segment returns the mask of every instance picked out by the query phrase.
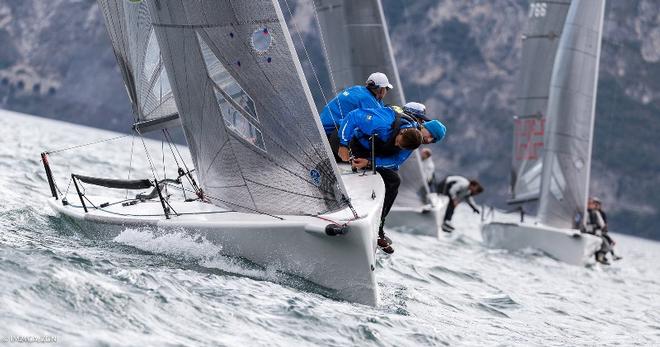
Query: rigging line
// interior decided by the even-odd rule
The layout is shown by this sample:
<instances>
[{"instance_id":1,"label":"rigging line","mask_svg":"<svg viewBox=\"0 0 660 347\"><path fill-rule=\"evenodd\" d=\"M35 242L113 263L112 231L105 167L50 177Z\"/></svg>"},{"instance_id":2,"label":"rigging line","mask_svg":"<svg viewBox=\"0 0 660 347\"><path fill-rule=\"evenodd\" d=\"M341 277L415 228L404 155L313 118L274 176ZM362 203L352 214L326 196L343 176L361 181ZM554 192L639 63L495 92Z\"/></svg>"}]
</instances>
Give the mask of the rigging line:
<instances>
[{"instance_id":1,"label":"rigging line","mask_svg":"<svg viewBox=\"0 0 660 347\"><path fill-rule=\"evenodd\" d=\"M67 187L65 191L65 195L64 193L63 198L65 198L68 194L68 192L72 182L72 178L70 177L68 182ZM57 188L57 185L56 186Z\"/></svg>"},{"instance_id":2,"label":"rigging line","mask_svg":"<svg viewBox=\"0 0 660 347\"><path fill-rule=\"evenodd\" d=\"M171 136L170 136L168 131L167 128L164 128L163 131L167 140L170 150L177 166L177 169L181 169L182 170L172 146ZM188 174L184 174L185 177L188 181L191 186L194 186ZM184 200L187 199L186 193L183 189ZM183 181L180 182L182 189L183 187ZM180 175L179 171L177 174Z\"/></svg>"},{"instance_id":3,"label":"rigging line","mask_svg":"<svg viewBox=\"0 0 660 347\"><path fill-rule=\"evenodd\" d=\"M147 148L144 138L141 133L138 132L139 135L142 143L150 166L150 170L151 170L155 180L156 180L156 184L157 184L159 180L155 170L155 167L151 158L151 156Z\"/></svg>"},{"instance_id":4,"label":"rigging line","mask_svg":"<svg viewBox=\"0 0 660 347\"><path fill-rule=\"evenodd\" d=\"M134 151L135 133L133 132L132 134L131 151L129 163L129 168L128 173L127 180L130 180L130 176L132 171L132 164ZM126 198L128 198L128 189L126 189Z\"/></svg>"},{"instance_id":5,"label":"rigging line","mask_svg":"<svg viewBox=\"0 0 660 347\"><path fill-rule=\"evenodd\" d=\"M403 9L404 15L404 20L406 24L406 26L410 26L410 22L409 21L410 17L410 13L409 9L408 2L409 1L405 0L403 5L404 7L404 11ZM421 102L422 100L422 96L420 84L414 83L415 89L416 99L420 101Z\"/></svg>"},{"instance_id":6,"label":"rigging line","mask_svg":"<svg viewBox=\"0 0 660 347\"><path fill-rule=\"evenodd\" d=\"M324 92L322 87L317 73L312 62L301 34L296 22L292 20L297 36L298 36L312 71L321 93L324 100L325 104L327 104L328 100ZM291 19L293 18L293 14L289 5L288 0L284 0Z\"/></svg>"},{"instance_id":7,"label":"rigging line","mask_svg":"<svg viewBox=\"0 0 660 347\"><path fill-rule=\"evenodd\" d=\"M116 140L130 136L132 136L130 134L127 134L123 135L110 138L96 141L84 144L54 150L44 152L47 154L53 154L78 148L97 144L111 141Z\"/></svg>"},{"instance_id":8,"label":"rigging line","mask_svg":"<svg viewBox=\"0 0 660 347\"><path fill-rule=\"evenodd\" d=\"M166 127L165 129L164 127L163 132L164 134L173 157L178 168L180 165L172 147L171 137L170 139L169 134Z\"/></svg>"},{"instance_id":9,"label":"rigging line","mask_svg":"<svg viewBox=\"0 0 660 347\"><path fill-rule=\"evenodd\" d=\"M164 142L164 140L161 140L161 147L162 159L163 175L164 179L167 179L166 173L165 160Z\"/></svg>"},{"instance_id":10,"label":"rigging line","mask_svg":"<svg viewBox=\"0 0 660 347\"><path fill-rule=\"evenodd\" d=\"M329 202L336 202L338 201L332 199L328 199L324 197L320 197L301 193L292 191L282 188L280 188L248 179L245 180L248 182L253 183L257 185L275 190L294 195L311 198L319 200L321 200Z\"/></svg>"},{"instance_id":11,"label":"rigging line","mask_svg":"<svg viewBox=\"0 0 660 347\"><path fill-rule=\"evenodd\" d=\"M208 198L212 200L216 200L228 205L231 205L251 211L257 214L267 215L276 219L282 220L286 219L266 212L261 211L255 208L252 208L238 204L226 201L222 199L218 198L208 195L205 194L205 198Z\"/></svg>"},{"instance_id":12,"label":"rigging line","mask_svg":"<svg viewBox=\"0 0 660 347\"><path fill-rule=\"evenodd\" d=\"M312 4L314 16L318 27L320 40L324 56L326 57L326 61L329 61L329 57L326 44L324 38L321 27L317 9L315 5L315 0L310 0ZM331 89L334 94L336 86L333 73L330 64L328 64L327 68L331 83ZM327 104L327 99L326 102Z\"/></svg>"}]
</instances>

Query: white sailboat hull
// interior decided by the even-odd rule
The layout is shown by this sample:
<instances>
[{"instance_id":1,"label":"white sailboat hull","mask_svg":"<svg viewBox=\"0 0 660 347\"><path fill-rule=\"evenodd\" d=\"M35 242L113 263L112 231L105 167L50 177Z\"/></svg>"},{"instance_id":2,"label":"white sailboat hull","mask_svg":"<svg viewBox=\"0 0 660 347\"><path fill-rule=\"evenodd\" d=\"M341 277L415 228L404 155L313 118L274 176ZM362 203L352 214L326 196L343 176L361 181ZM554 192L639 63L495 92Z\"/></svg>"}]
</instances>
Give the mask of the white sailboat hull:
<instances>
[{"instance_id":1,"label":"white sailboat hull","mask_svg":"<svg viewBox=\"0 0 660 347\"><path fill-rule=\"evenodd\" d=\"M420 208L418 207L393 206L386 219L386 226L389 228L395 228L399 231L410 233L435 237L439 237L439 232L444 214L446 203L438 197L434 196L431 203Z\"/></svg>"},{"instance_id":2,"label":"white sailboat hull","mask_svg":"<svg viewBox=\"0 0 660 347\"><path fill-rule=\"evenodd\" d=\"M379 175L343 174L343 179L352 202L360 218L355 220L352 213L347 209L319 217L305 216L280 216L283 220L266 215L224 211L217 207L203 202L170 202L172 208L180 214L165 220L160 200L149 201L130 206L112 205L102 209L90 209L86 214L80 206L69 205L63 206L60 201L51 198L48 203L57 213L68 217L86 227L94 227L111 238L128 228L136 227L163 230L181 230L202 236L220 248L223 255L242 257L262 266L274 267L278 270L303 278L330 290L335 298L375 306L378 301L377 285L374 272L377 230L383 203L384 185ZM325 233L325 226L330 224L329 220L342 224L347 222L351 230L345 235L330 236ZM99 197L88 197L93 201L104 201Z\"/></svg>"},{"instance_id":3,"label":"white sailboat hull","mask_svg":"<svg viewBox=\"0 0 660 347\"><path fill-rule=\"evenodd\" d=\"M505 249L514 251L529 248L541 250L557 260L574 265L585 265L600 247L602 240L596 236L577 232L573 230L555 228L538 224L534 225L492 222L483 226L481 231L484 243L489 247Z\"/></svg>"}]
</instances>

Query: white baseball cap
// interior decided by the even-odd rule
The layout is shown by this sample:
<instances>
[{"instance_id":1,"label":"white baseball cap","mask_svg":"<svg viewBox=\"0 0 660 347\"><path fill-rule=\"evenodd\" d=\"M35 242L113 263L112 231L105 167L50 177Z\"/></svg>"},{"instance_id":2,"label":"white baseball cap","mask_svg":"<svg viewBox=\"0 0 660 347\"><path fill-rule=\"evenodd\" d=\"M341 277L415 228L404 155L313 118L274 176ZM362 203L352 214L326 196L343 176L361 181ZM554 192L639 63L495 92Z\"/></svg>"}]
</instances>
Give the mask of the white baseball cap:
<instances>
[{"instance_id":1,"label":"white baseball cap","mask_svg":"<svg viewBox=\"0 0 660 347\"><path fill-rule=\"evenodd\" d=\"M389 89L393 89L393 87L389 82L388 78L387 77L384 73L379 72L375 72L370 75L365 83L369 84L372 82L378 87L384 87Z\"/></svg>"}]
</instances>

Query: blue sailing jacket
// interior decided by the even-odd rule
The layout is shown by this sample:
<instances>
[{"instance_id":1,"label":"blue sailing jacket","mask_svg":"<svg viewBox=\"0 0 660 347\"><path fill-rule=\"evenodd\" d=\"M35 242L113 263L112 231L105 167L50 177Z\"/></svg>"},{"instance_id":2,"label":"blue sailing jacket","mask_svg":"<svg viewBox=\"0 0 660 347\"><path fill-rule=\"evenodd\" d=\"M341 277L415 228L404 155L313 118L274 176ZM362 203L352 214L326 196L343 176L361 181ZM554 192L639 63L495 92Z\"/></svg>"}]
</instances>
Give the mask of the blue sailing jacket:
<instances>
[{"instance_id":1,"label":"blue sailing jacket","mask_svg":"<svg viewBox=\"0 0 660 347\"><path fill-rule=\"evenodd\" d=\"M357 109L347 114L344 119L339 130L339 139L342 146L348 147L352 139L356 138L363 147L370 149L371 145L369 139L372 135L376 134L378 139L386 143L393 134L392 126L396 119L396 113L389 107L372 109ZM380 156L376 155L376 167L398 170L401 164L412 154L411 150L400 149L396 154L388 156ZM399 129L412 128L418 128L417 122L411 122L402 117Z\"/></svg>"},{"instance_id":2,"label":"blue sailing jacket","mask_svg":"<svg viewBox=\"0 0 660 347\"><path fill-rule=\"evenodd\" d=\"M339 127L343 118L352 111L359 108L367 109L380 108L384 107L383 101L376 99L374 95L364 86L354 86L346 89L340 93L327 104L322 111L320 116L322 124L326 133L329 134Z\"/></svg>"}]
</instances>

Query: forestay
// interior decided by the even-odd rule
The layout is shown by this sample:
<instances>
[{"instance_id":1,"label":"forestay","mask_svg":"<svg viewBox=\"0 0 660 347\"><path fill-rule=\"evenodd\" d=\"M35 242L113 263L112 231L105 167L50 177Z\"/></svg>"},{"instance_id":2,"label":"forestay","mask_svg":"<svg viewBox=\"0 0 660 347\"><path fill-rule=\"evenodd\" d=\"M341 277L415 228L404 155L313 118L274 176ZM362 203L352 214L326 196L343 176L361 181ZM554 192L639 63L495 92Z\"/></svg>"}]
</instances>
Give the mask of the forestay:
<instances>
[{"instance_id":1,"label":"forestay","mask_svg":"<svg viewBox=\"0 0 660 347\"><path fill-rule=\"evenodd\" d=\"M575 218L578 213L584 216L589 185L595 108L605 4L605 0L573 0L566 21L556 57L548 103L548 120L543 159L543 172L539 213L539 220L546 225L563 228L570 228L574 226Z\"/></svg>"},{"instance_id":2,"label":"forestay","mask_svg":"<svg viewBox=\"0 0 660 347\"><path fill-rule=\"evenodd\" d=\"M512 198L509 203L523 202L538 199L540 191L541 181L543 141L547 119L547 107L551 79L556 53L570 4L570 0L559 0L555 1L531 1L528 16L528 20L522 36L522 53L516 109L517 114L514 118L514 132L511 183Z\"/></svg>"},{"instance_id":3,"label":"forestay","mask_svg":"<svg viewBox=\"0 0 660 347\"><path fill-rule=\"evenodd\" d=\"M377 0L363 0L359 1L343 0L314 0L326 52L326 58L332 77L333 88L336 93L350 86L364 84L368 76L374 72L384 72L394 85L394 89L385 97L385 103L403 106L405 98L393 53L381 2ZM415 152L400 168L401 184L395 205L417 207L424 205L429 189L424 177L419 152Z\"/></svg>"},{"instance_id":4,"label":"forestay","mask_svg":"<svg viewBox=\"0 0 660 347\"><path fill-rule=\"evenodd\" d=\"M348 207L346 194L328 145L280 9L277 0L216 1L210 0L148 1L157 37L173 89L185 133L205 198L215 204L239 211L278 214L318 214Z\"/></svg>"},{"instance_id":5,"label":"forestay","mask_svg":"<svg viewBox=\"0 0 660 347\"><path fill-rule=\"evenodd\" d=\"M97 0L102 11L115 55L131 102L135 119L135 129L142 133L180 125L178 114L166 70L163 66L159 47L154 33L146 4L141 2L132 2L124 0Z\"/></svg>"}]
</instances>

